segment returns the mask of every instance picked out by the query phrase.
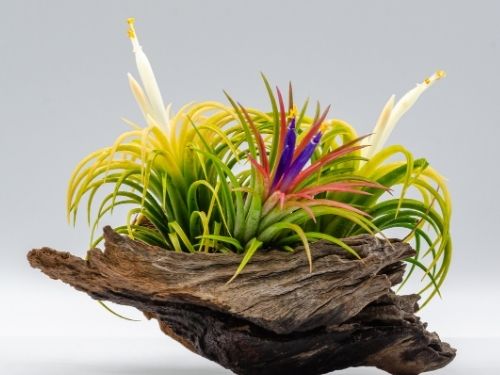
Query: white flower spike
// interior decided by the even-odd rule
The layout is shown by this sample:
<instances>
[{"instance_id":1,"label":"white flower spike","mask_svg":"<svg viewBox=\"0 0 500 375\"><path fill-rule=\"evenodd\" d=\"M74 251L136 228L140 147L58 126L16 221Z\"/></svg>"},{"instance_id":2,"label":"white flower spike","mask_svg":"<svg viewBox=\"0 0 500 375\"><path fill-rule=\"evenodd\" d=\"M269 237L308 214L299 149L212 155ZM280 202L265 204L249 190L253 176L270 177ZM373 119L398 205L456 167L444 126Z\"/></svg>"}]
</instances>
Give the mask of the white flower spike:
<instances>
[{"instance_id":1,"label":"white flower spike","mask_svg":"<svg viewBox=\"0 0 500 375\"><path fill-rule=\"evenodd\" d=\"M133 51L135 55L137 68L144 88L145 96L140 87L129 73L129 81L134 95L146 118L149 116L158 124L168 131L169 125L169 119L167 111L151 65L140 44L137 37L134 25L135 18L127 18L128 28L128 35L132 43Z\"/></svg>"},{"instance_id":2,"label":"white flower spike","mask_svg":"<svg viewBox=\"0 0 500 375\"><path fill-rule=\"evenodd\" d=\"M384 107L380 115L372 135L364 140L363 144L369 145L371 146L365 148L362 153L364 157L370 158L382 149L391 133L400 119L416 102L422 93L436 81L446 76L446 74L443 70L439 70L430 77L425 79L424 81L408 92L394 105L395 96L392 95Z\"/></svg>"}]
</instances>

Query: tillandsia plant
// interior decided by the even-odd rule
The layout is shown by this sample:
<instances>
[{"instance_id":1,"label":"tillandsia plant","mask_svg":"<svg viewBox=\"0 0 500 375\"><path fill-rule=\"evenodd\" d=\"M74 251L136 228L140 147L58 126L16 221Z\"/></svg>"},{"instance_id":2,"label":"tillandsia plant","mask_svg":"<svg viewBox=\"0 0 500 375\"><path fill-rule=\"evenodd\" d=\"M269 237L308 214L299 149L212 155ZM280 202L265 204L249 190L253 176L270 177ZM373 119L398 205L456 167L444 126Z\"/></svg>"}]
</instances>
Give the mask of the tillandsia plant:
<instances>
[{"instance_id":1,"label":"tillandsia plant","mask_svg":"<svg viewBox=\"0 0 500 375\"><path fill-rule=\"evenodd\" d=\"M165 105L150 64L137 38L133 19L129 19L129 32L142 85L129 74L130 87L145 119L145 127L126 120L132 129L122 134L111 146L92 153L79 163L70 180L67 199L68 219L76 221L78 208L87 196L87 216L92 229L92 246L98 245L102 238L94 239L94 232L103 218L118 206L129 206L127 221L115 230L133 238L177 252L215 252L243 254L241 264L234 274L233 280L259 249L277 249L291 252L301 244L311 261L309 242L322 240L334 243L356 256L355 251L343 242L341 238L366 233L383 235L392 228L404 229L407 233L404 239L414 245L418 255L406 260L411 264L406 279L419 267L427 280L420 292L427 294L426 304L439 291L448 271L451 258L450 219L451 209L449 194L444 179L422 158L416 158L402 145L384 146L395 125L421 94L445 73L439 71L412 90L396 103L393 95L384 107L372 134L359 137L352 126L338 119L327 120L329 107L322 111L318 103L310 116L308 100L299 107L294 101L290 84L286 101L279 89L273 90L263 75L271 110L263 111L243 106L226 93L227 103L205 102L188 104L171 116L171 105ZM96 194L104 189L105 195Z\"/></svg>"}]
</instances>

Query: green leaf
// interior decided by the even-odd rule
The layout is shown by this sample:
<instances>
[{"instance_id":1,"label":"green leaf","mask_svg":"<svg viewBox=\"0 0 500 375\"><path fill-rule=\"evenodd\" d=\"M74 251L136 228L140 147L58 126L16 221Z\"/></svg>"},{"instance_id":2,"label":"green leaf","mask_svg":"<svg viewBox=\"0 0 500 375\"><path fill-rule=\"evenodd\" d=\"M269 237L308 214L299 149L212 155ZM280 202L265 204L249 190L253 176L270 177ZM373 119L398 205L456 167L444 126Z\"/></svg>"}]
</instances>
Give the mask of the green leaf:
<instances>
[{"instance_id":1,"label":"green leaf","mask_svg":"<svg viewBox=\"0 0 500 375\"><path fill-rule=\"evenodd\" d=\"M254 237L249 243L247 250L246 250L242 260L235 273L232 277L227 283L228 284L232 282L241 272L256 252L262 245L263 243Z\"/></svg>"}]
</instances>

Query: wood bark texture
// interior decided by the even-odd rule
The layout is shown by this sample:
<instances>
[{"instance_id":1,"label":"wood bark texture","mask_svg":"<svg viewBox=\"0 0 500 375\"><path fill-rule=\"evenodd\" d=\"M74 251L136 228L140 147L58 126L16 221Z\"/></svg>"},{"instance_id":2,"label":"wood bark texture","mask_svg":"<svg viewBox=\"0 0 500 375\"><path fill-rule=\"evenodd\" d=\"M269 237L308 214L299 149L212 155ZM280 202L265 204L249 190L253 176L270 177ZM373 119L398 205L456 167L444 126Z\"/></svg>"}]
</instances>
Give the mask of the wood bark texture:
<instances>
[{"instance_id":1,"label":"wood bark texture","mask_svg":"<svg viewBox=\"0 0 500 375\"><path fill-rule=\"evenodd\" d=\"M109 226L104 230L105 250L90 249L85 260L69 253L46 248L32 250L27 256L30 264L52 278L60 280L97 299L136 307L149 318L157 319L163 332L175 339L194 352L216 362L238 374L321 374L353 366L374 366L396 375L414 375L443 367L455 358L455 349L440 340L436 333L431 333L415 314L419 297L415 295L401 296L393 294L391 287L401 282L405 267L402 261L415 253L409 245L397 240L386 241L367 235L349 238L344 241L357 251L361 259L355 258L339 247L323 242L312 243L313 271L309 273L309 265L302 247L291 254L277 251L258 252L234 282L227 283L241 261L241 256L236 254L178 253L145 244L115 233Z\"/></svg>"}]
</instances>

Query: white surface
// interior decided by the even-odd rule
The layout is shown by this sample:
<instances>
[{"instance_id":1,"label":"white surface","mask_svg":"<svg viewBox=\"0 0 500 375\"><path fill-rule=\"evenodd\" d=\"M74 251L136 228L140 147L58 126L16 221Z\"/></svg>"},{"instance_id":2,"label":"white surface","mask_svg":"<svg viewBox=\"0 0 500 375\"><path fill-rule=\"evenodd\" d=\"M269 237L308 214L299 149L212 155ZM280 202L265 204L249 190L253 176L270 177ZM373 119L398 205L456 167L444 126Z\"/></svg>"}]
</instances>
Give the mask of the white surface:
<instances>
[{"instance_id":1,"label":"white surface","mask_svg":"<svg viewBox=\"0 0 500 375\"><path fill-rule=\"evenodd\" d=\"M217 365L192 353L167 337L149 338L126 338L98 339L65 337L55 338L12 338L2 337L0 344L0 374L5 375L133 375L189 375L202 374L215 375L232 374ZM500 371L500 360L497 352L500 347L500 339L450 339L449 342L458 349L458 355L454 362L444 369L431 373L438 375L469 375L473 372L477 375L498 375ZM370 368L358 368L336 372L337 375L352 375L385 374L381 370Z\"/></svg>"}]
</instances>

